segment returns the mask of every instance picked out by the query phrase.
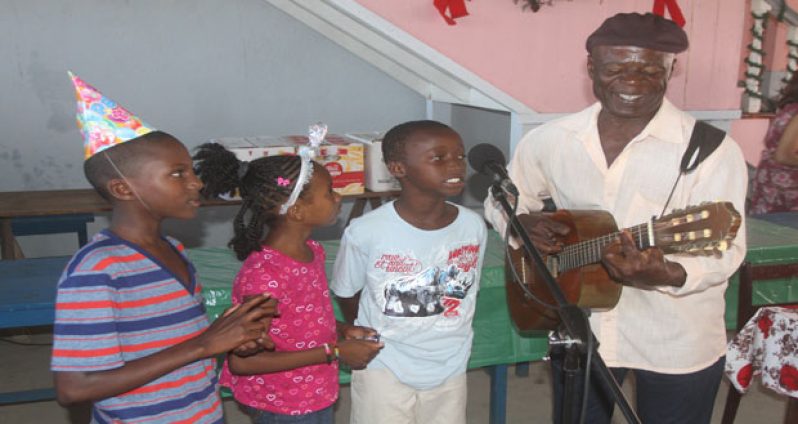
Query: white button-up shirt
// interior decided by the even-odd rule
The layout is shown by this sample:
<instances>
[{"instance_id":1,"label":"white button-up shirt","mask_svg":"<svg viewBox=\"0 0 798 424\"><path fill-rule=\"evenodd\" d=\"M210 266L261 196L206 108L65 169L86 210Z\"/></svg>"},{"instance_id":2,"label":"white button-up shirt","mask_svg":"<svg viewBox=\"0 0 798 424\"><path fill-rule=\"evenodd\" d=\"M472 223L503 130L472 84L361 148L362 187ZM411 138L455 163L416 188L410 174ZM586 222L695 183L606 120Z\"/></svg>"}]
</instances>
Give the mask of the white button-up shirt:
<instances>
[{"instance_id":1,"label":"white button-up shirt","mask_svg":"<svg viewBox=\"0 0 798 424\"><path fill-rule=\"evenodd\" d=\"M608 168L596 125L601 106L597 103L582 111L545 124L528 133L520 142L509 165L509 175L520 191L518 214L542 209L542 198L551 197L559 209L606 210L613 215L620 229L644 223L661 213L678 175L681 158L689 142L695 119L678 109L665 99L659 111L644 129L624 149ZM720 258L668 254L667 259L681 264L688 275L683 287L659 286L650 290L624 286L618 305L610 311L592 313L590 323L600 343L599 351L608 366L636 368L665 373L689 373L708 367L725 353L724 296L728 278L736 271L746 253L744 220L731 246ZM710 201L730 201L742 214L747 187L747 169L739 146L729 136L695 171L681 177L667 210ZM489 196L485 203L485 216L502 235L506 224L506 215Z\"/></svg>"}]
</instances>

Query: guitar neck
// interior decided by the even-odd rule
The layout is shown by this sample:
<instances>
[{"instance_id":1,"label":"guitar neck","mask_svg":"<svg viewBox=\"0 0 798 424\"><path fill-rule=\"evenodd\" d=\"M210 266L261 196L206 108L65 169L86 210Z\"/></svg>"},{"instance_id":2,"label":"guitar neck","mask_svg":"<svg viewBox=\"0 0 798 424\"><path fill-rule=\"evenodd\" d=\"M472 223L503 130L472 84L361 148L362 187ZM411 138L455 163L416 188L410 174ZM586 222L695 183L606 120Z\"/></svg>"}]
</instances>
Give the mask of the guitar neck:
<instances>
[{"instance_id":1,"label":"guitar neck","mask_svg":"<svg viewBox=\"0 0 798 424\"><path fill-rule=\"evenodd\" d=\"M600 262L603 249L618 238L621 232L614 232L592 239L580 242L566 246L557 256L559 273L594 263ZM638 249L644 249L652 246L652 234L650 224L642 224L626 229L626 231L630 232Z\"/></svg>"}]
</instances>

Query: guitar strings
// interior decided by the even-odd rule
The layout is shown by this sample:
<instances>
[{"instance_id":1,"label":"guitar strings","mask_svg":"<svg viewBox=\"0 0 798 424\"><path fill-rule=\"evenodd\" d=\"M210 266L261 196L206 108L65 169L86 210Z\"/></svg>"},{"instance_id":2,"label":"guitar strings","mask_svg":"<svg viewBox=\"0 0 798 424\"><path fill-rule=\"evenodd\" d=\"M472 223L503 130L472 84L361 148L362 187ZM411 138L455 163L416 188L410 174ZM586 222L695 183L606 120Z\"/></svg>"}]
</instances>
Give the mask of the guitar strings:
<instances>
[{"instance_id":1,"label":"guitar strings","mask_svg":"<svg viewBox=\"0 0 798 424\"><path fill-rule=\"evenodd\" d=\"M651 223L641 224L627 229L636 241L638 247L643 248L661 244L666 245L682 242L682 246L688 246L692 243L705 250L711 245L716 247L724 241L730 240L734 236L723 230L715 230L712 234L706 235L701 229L678 232L678 227L688 225L707 220L709 216L715 215L707 208L688 207L687 210L680 211L681 215L674 217L662 217L653 219ZM606 245L615 241L621 232L614 232L589 240L580 242L567 246L556 256L558 260L557 271L562 272L600 261L601 251ZM657 236L655 240L649 238L649 224ZM676 237L681 234L680 238Z\"/></svg>"},{"instance_id":2,"label":"guitar strings","mask_svg":"<svg viewBox=\"0 0 798 424\"><path fill-rule=\"evenodd\" d=\"M615 232L601 236L594 239L576 243L565 247L562 252L558 255L559 261L558 268L560 272L580 267L587 264L599 262L602 248L615 241L621 232ZM633 238L637 239L640 246L642 246L644 235L647 235L647 224L641 224L628 229L632 234Z\"/></svg>"}]
</instances>

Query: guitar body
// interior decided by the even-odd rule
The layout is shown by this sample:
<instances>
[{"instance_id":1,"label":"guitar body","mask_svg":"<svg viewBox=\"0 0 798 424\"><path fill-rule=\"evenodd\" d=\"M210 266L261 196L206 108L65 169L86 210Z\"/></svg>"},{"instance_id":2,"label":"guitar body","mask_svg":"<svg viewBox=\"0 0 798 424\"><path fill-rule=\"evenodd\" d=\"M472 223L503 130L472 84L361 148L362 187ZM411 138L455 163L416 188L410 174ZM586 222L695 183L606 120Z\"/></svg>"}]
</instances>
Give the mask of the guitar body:
<instances>
[{"instance_id":1,"label":"guitar body","mask_svg":"<svg viewBox=\"0 0 798 424\"><path fill-rule=\"evenodd\" d=\"M505 283L506 281L508 307L511 317L521 333L555 330L559 323L556 311L545 308L534 301L526 299L523 291L514 280L514 276L509 266L513 266L529 290L536 296L548 304L554 305L555 301L539 271L535 268L533 260L525 255L522 249L511 249L506 261ZM622 290L622 285L611 280L600 262L566 271L558 275L554 273L560 287L569 303L592 309L606 310L616 306ZM570 227L570 232L562 241L565 246L607 235L619 231L612 216L606 211L569 210L559 210L553 215L553 219ZM550 262L552 258L544 256L544 262Z\"/></svg>"}]
</instances>

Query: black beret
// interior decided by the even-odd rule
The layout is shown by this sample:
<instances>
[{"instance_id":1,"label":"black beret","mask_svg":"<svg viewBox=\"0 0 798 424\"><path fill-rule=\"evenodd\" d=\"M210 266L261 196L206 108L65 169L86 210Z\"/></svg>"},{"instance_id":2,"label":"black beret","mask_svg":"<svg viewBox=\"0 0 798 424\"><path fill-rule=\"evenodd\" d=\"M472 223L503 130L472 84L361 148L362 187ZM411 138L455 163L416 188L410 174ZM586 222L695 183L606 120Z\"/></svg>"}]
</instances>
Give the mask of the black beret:
<instances>
[{"instance_id":1,"label":"black beret","mask_svg":"<svg viewBox=\"0 0 798 424\"><path fill-rule=\"evenodd\" d=\"M651 13L642 14L636 13L620 13L605 20L600 27L587 38L586 47L589 54L595 46L634 46L666 52L677 53L687 50L688 44L687 36L682 28L670 20Z\"/></svg>"}]
</instances>

